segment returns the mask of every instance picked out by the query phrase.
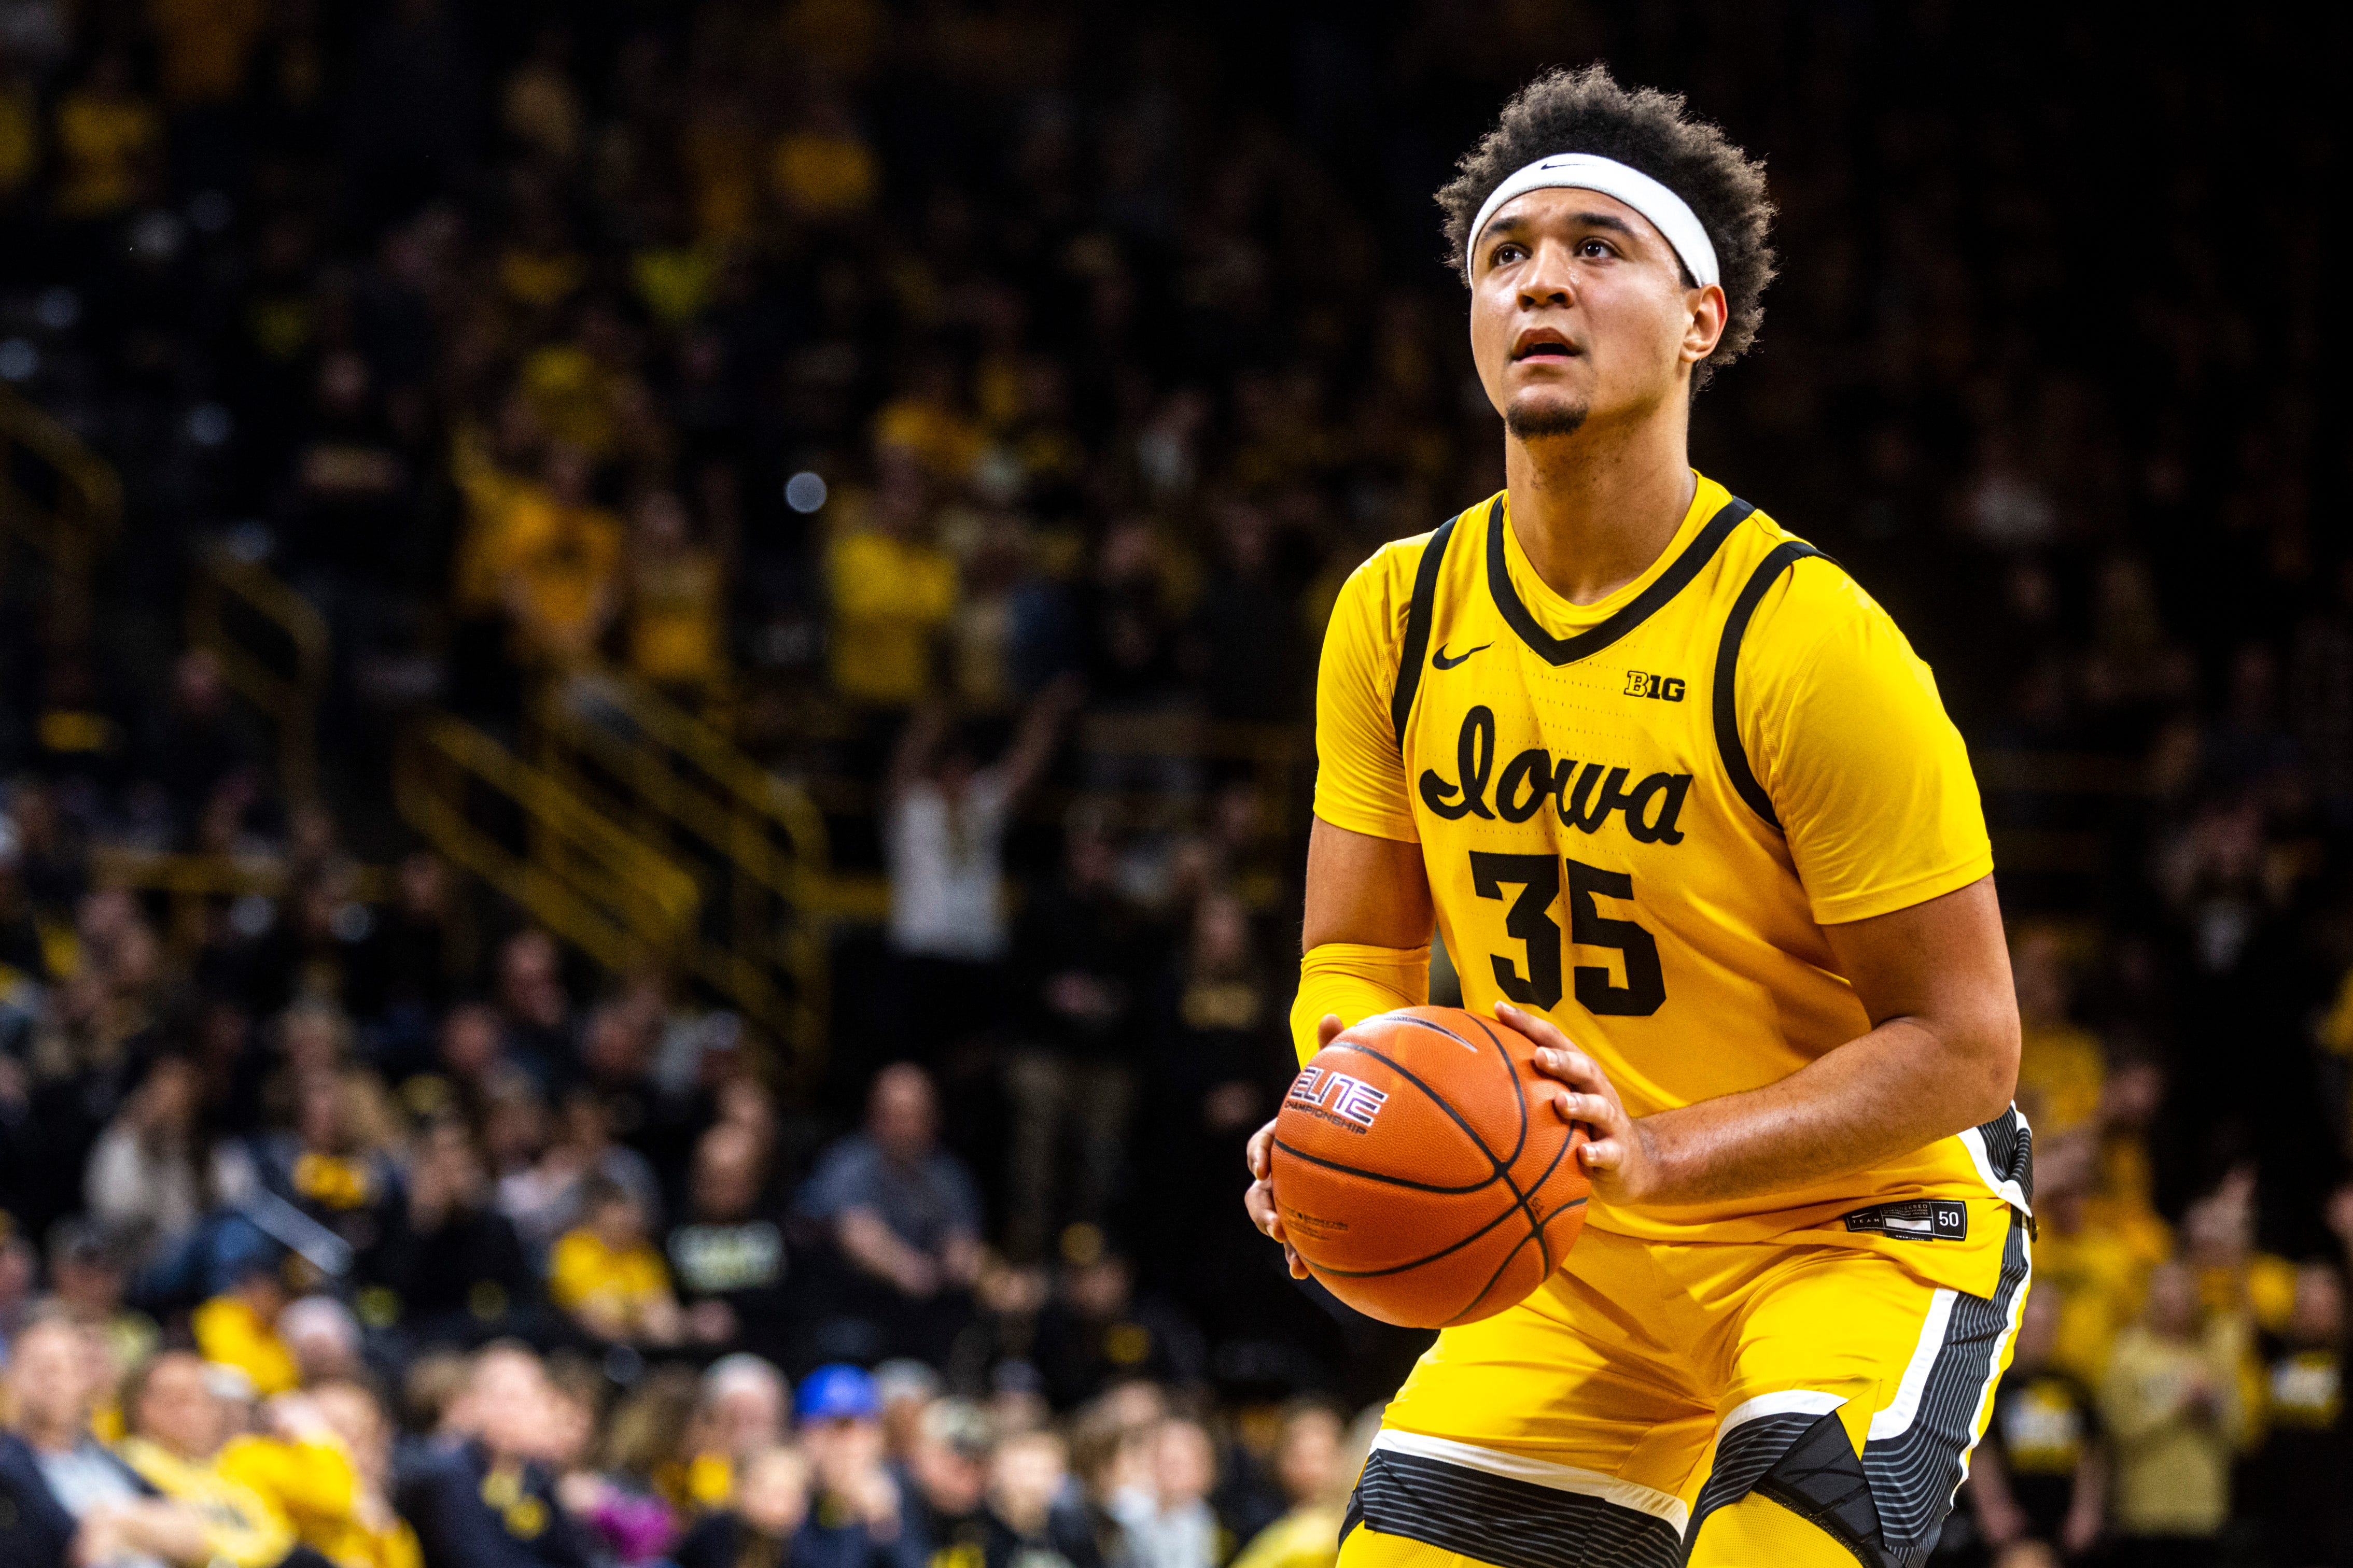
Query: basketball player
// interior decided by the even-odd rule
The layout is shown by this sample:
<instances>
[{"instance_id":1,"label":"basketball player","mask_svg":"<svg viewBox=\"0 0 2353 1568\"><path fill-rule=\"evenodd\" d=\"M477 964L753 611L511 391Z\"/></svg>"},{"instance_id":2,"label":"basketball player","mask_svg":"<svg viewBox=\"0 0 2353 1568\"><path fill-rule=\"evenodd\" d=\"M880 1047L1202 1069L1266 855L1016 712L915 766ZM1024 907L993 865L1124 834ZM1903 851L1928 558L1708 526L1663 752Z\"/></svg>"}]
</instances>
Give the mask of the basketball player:
<instances>
[{"instance_id":1,"label":"basketball player","mask_svg":"<svg viewBox=\"0 0 2353 1568\"><path fill-rule=\"evenodd\" d=\"M1525 1304L1441 1334L1393 1400L1346 1521L1340 1568L1584 1568L1624 1564L1915 1565L1928 1555L1981 1429L2026 1289L2030 1136L2010 1105L2020 1037L1978 790L1930 674L1883 611L1831 561L1687 464L1688 409L1707 375L1751 344L1772 265L1762 169L1668 95L1622 89L1600 68L1545 76L1520 94L1438 197L1468 287L1477 372L1504 422L1507 488L1422 536L1385 546L1352 575L1331 618L1319 674L1316 784L1295 1041L1303 1061L1348 1023L1424 999L1433 923L1460 970L1467 1005L1525 1032L1590 1134L1588 1221L1566 1264ZM1281 1194L1266 1181L1271 1124L1252 1143L1252 1217L1281 1239Z\"/></svg>"}]
</instances>

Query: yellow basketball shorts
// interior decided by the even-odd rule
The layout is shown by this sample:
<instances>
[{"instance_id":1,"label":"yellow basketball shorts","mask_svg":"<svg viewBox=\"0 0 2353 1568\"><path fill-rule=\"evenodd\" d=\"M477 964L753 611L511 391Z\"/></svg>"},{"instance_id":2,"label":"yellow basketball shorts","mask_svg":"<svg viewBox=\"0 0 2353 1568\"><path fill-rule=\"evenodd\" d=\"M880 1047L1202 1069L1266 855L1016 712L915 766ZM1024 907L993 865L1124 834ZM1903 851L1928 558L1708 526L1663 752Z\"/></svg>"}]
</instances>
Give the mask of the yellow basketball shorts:
<instances>
[{"instance_id":1,"label":"yellow basketball shorts","mask_svg":"<svg viewBox=\"0 0 2353 1568\"><path fill-rule=\"evenodd\" d=\"M1861 1563L1871 1568L1913 1568L1929 1556L1989 1415L1994 1386L2008 1360L2030 1273L2025 1220L2005 1205L1970 1203L1970 1226L2008 1226L1992 1298L1929 1285L1888 1252L1831 1245L1649 1242L1588 1227L1563 1266L1531 1299L1494 1318L1443 1331L1390 1404L1344 1526L1340 1568L1443 1568L1454 1555L1497 1568L1663 1568L1758 1562L1778 1568Z\"/></svg>"}]
</instances>

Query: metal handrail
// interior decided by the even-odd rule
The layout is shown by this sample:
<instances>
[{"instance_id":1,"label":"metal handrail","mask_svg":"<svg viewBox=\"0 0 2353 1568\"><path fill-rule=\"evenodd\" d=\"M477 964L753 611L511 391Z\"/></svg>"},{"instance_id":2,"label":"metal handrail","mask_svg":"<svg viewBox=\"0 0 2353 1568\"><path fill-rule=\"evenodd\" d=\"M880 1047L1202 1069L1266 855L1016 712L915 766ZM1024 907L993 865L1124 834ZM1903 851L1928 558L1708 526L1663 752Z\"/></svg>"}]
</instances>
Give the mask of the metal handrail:
<instances>
[{"instance_id":1,"label":"metal handrail","mask_svg":"<svg viewBox=\"0 0 2353 1568\"><path fill-rule=\"evenodd\" d=\"M0 530L42 556L52 574L53 637L68 642L87 635L90 623L91 577L97 559L112 546L121 526L122 493L118 473L61 422L13 390L0 386ZM26 491L17 477L16 453L25 453L55 475L55 500L48 502Z\"/></svg>"},{"instance_id":2,"label":"metal handrail","mask_svg":"<svg viewBox=\"0 0 2353 1568\"><path fill-rule=\"evenodd\" d=\"M403 817L451 861L486 881L608 969L625 972L650 954L674 960L688 957L702 900L694 880L668 858L584 801L570 788L470 724L445 714L422 719L407 731L396 760L395 802ZM471 781L504 797L524 817L529 843L521 848L502 842L474 821L462 794Z\"/></svg>"},{"instance_id":3,"label":"metal handrail","mask_svg":"<svg viewBox=\"0 0 2353 1568\"><path fill-rule=\"evenodd\" d=\"M740 861L762 883L786 898L799 898L827 868L830 850L821 812L802 787L761 767L717 731L629 675L608 669L576 675L568 681L550 683L541 705L540 719L551 735L559 732L622 773L662 815L720 852ZM636 745L613 728L597 723L590 709L599 704L618 713L652 744ZM702 773L716 790L700 788L668 763L670 755L685 759ZM790 848L781 855L760 826L780 828Z\"/></svg>"},{"instance_id":4,"label":"metal handrail","mask_svg":"<svg viewBox=\"0 0 2353 1568\"><path fill-rule=\"evenodd\" d=\"M833 902L823 816L803 790L752 762L720 731L625 672L602 668L548 683L538 705L541 765L584 795L599 793L583 763L593 763L613 814L643 819L649 836L680 836L701 845L735 875L733 921L724 932L710 932L690 957L697 975L780 1038L795 1075L811 1074L823 1057L828 1009L828 912ZM790 978L780 985L773 969Z\"/></svg>"},{"instance_id":5,"label":"metal handrail","mask_svg":"<svg viewBox=\"0 0 2353 1568\"><path fill-rule=\"evenodd\" d=\"M318 784L317 717L331 670L331 639L327 619L309 600L265 567L216 549L203 559L187 605L187 635L191 644L213 653L228 685L272 721L279 740L280 781L290 799L311 799ZM272 626L293 648L292 674L283 673L235 637L227 613L231 601Z\"/></svg>"},{"instance_id":6,"label":"metal handrail","mask_svg":"<svg viewBox=\"0 0 2353 1568\"><path fill-rule=\"evenodd\" d=\"M277 898L291 887L295 864L283 855L235 855L143 850L122 846L100 846L91 850L90 872L93 882L102 888L132 889L197 898L236 897L250 894ZM385 867L358 865L348 868L350 895L360 903L384 903L393 896L393 878Z\"/></svg>"}]
</instances>

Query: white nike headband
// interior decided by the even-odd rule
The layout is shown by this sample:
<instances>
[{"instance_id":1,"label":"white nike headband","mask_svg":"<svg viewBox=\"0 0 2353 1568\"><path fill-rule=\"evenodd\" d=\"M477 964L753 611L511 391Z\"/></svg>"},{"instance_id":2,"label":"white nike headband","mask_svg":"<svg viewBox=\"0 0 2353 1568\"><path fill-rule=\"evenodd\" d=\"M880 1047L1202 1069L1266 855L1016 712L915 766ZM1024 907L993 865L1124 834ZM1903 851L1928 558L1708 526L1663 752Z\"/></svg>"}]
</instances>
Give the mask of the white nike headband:
<instances>
[{"instance_id":1,"label":"white nike headband","mask_svg":"<svg viewBox=\"0 0 2353 1568\"><path fill-rule=\"evenodd\" d=\"M1586 153L1562 153L1535 161L1508 177L1485 199L1469 233L1464 258L1466 279L1471 278L1480 237L1498 209L1521 195L1541 188L1574 188L1594 190L1620 201L1648 219L1667 240L1699 287L1720 283L1716 255L1705 229L1688 205L1668 186L1641 172L1609 158Z\"/></svg>"}]
</instances>

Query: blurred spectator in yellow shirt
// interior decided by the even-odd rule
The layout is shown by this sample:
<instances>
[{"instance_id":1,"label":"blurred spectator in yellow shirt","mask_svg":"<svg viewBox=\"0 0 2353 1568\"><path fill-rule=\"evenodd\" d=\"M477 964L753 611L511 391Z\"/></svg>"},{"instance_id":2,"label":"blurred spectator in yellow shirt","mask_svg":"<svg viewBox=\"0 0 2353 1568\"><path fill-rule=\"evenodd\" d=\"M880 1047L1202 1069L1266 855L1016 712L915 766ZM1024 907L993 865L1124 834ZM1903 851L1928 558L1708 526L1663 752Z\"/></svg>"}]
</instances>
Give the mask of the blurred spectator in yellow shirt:
<instances>
[{"instance_id":1,"label":"blurred spectator in yellow shirt","mask_svg":"<svg viewBox=\"0 0 2353 1568\"><path fill-rule=\"evenodd\" d=\"M2103 1419L2109 1434L2116 1468L2112 1521L2120 1536L2118 1561L2151 1566L2208 1562L2230 1513L2232 1460L2246 1418L2237 1372L2247 1337L2247 1324L2238 1313L2203 1313L2194 1271L2180 1263L2167 1263L2151 1271L2143 1317L2119 1333L2100 1393Z\"/></svg>"},{"instance_id":2,"label":"blurred spectator in yellow shirt","mask_svg":"<svg viewBox=\"0 0 2353 1568\"><path fill-rule=\"evenodd\" d=\"M158 76L165 101L176 108L232 103L245 93L249 61L266 14L264 0L148 0L148 18L157 44Z\"/></svg>"},{"instance_id":3,"label":"blurred spectator in yellow shirt","mask_svg":"<svg viewBox=\"0 0 2353 1568\"><path fill-rule=\"evenodd\" d=\"M57 210L64 219L100 218L121 213L144 198L153 184L163 148L162 121L153 106L134 91L129 60L111 50L98 57L82 83L61 96L56 110Z\"/></svg>"},{"instance_id":4,"label":"blurred spectator in yellow shirt","mask_svg":"<svg viewBox=\"0 0 2353 1568\"><path fill-rule=\"evenodd\" d=\"M2165 1071L2153 1062L2126 1060L2113 1063L2103 1089L2095 1177L2084 1209L2088 1224L2114 1235L2147 1266L2172 1255L2172 1228L2156 1210L2154 1167L2149 1144L2149 1129L2164 1100Z\"/></svg>"},{"instance_id":5,"label":"blurred spectator in yellow shirt","mask_svg":"<svg viewBox=\"0 0 2353 1568\"><path fill-rule=\"evenodd\" d=\"M959 592L954 562L928 540L924 477L911 453L887 447L877 453L879 472L871 527L834 537L827 551L827 577L832 606L831 669L836 689L850 700L871 707L905 708L919 702L933 687L934 645L955 611Z\"/></svg>"},{"instance_id":6,"label":"blurred spectator in yellow shirt","mask_svg":"<svg viewBox=\"0 0 2353 1568\"><path fill-rule=\"evenodd\" d=\"M718 552L695 540L686 505L673 490L655 489L642 496L634 510L628 563L628 640L629 667L640 678L693 703L723 685L725 675L724 624L726 588L724 567Z\"/></svg>"},{"instance_id":7,"label":"blurred spectator in yellow shirt","mask_svg":"<svg viewBox=\"0 0 2353 1568\"><path fill-rule=\"evenodd\" d=\"M208 1384L216 1373L194 1352L165 1351L134 1374L124 1397L132 1434L120 1445L121 1458L162 1495L196 1510L205 1521L206 1542L216 1568L276 1568L298 1544L293 1522L274 1500L222 1471L216 1461L229 1435L232 1408Z\"/></svg>"},{"instance_id":8,"label":"blurred spectator in yellow shirt","mask_svg":"<svg viewBox=\"0 0 2353 1568\"><path fill-rule=\"evenodd\" d=\"M1290 1505L1288 1510L1252 1537L1234 1562L1232 1568L1324 1568L1335 1562L1350 1497L1378 1426L1377 1415L1361 1420L1352 1428L1344 1425L1337 1412L1322 1404L1307 1403L1293 1407L1284 1419L1274 1454L1275 1479Z\"/></svg>"},{"instance_id":9,"label":"blurred spectator in yellow shirt","mask_svg":"<svg viewBox=\"0 0 2353 1568\"><path fill-rule=\"evenodd\" d=\"M39 86L31 75L15 68L12 61L0 60L0 203L12 202L30 183L39 164L41 146Z\"/></svg>"},{"instance_id":10,"label":"blurred spectator in yellow shirt","mask_svg":"<svg viewBox=\"0 0 2353 1568\"><path fill-rule=\"evenodd\" d=\"M152 1354L161 1337L157 1325L147 1315L124 1306L128 1280L127 1248L92 1217L74 1215L52 1227L48 1247L53 1307L73 1321L101 1335L118 1371L126 1371Z\"/></svg>"},{"instance_id":11,"label":"blurred spectator in yellow shirt","mask_svg":"<svg viewBox=\"0 0 2353 1568\"><path fill-rule=\"evenodd\" d=\"M2013 971L2021 1026L2021 1049L2017 1098L2038 1139L2054 1137L2091 1123L2099 1111L2106 1069L2100 1040L2070 1019L2070 984L2061 933L2046 926L2030 927L2016 945Z\"/></svg>"},{"instance_id":12,"label":"blurred spectator in yellow shirt","mask_svg":"<svg viewBox=\"0 0 2353 1568\"><path fill-rule=\"evenodd\" d=\"M2138 1312L2147 1263L2124 1238L2091 1221L2087 1211L2096 1146L2087 1131L2038 1148L2036 1196L2038 1229L2032 1250L2036 1290L2054 1294L2059 1299L2059 1321L2051 1359L2057 1367L2090 1386L2098 1384L2116 1334Z\"/></svg>"},{"instance_id":13,"label":"blurred spectator in yellow shirt","mask_svg":"<svg viewBox=\"0 0 2353 1568\"><path fill-rule=\"evenodd\" d=\"M594 503L588 458L578 448L559 443L549 449L544 489L520 497L509 513L505 536L498 547L504 603L514 620L520 656L533 665L572 666L589 660L619 608L622 531L617 518Z\"/></svg>"},{"instance_id":14,"label":"blurred spectator in yellow shirt","mask_svg":"<svg viewBox=\"0 0 2353 1568\"><path fill-rule=\"evenodd\" d=\"M590 1333L607 1341L660 1344L676 1343L681 1332L681 1316L665 1264L650 1240L649 1218L640 1199L618 1183L600 1174L583 1184L582 1224L559 1238L550 1258L550 1298Z\"/></svg>"},{"instance_id":15,"label":"blurred spectator in yellow shirt","mask_svg":"<svg viewBox=\"0 0 2353 1568\"><path fill-rule=\"evenodd\" d=\"M468 421L456 431L451 441L450 471L464 501L464 518L453 559L452 590L460 615L479 615L499 609L502 552L516 506L540 484L548 437L536 407L522 386L510 388L490 421Z\"/></svg>"},{"instance_id":16,"label":"blurred spectator in yellow shirt","mask_svg":"<svg viewBox=\"0 0 2353 1568\"><path fill-rule=\"evenodd\" d=\"M419 1568L421 1555L413 1530L391 1510L394 1429L376 1394L364 1383L348 1379L326 1380L309 1393L318 1413L342 1444L352 1463L358 1481L352 1517L342 1530L322 1529L319 1550L343 1568Z\"/></svg>"},{"instance_id":17,"label":"blurred spectator in yellow shirt","mask_svg":"<svg viewBox=\"0 0 2353 1568\"><path fill-rule=\"evenodd\" d=\"M201 1303L191 1316L195 1345L205 1360L236 1368L248 1378L257 1393L265 1398L298 1387L301 1373L292 1353L276 1332L275 1323L288 1303L288 1294L271 1262L254 1258L229 1291Z\"/></svg>"},{"instance_id":18,"label":"blurred spectator in yellow shirt","mask_svg":"<svg viewBox=\"0 0 2353 1568\"><path fill-rule=\"evenodd\" d=\"M264 1432L233 1436L221 1448L215 1466L226 1479L243 1484L275 1505L292 1522L301 1542L342 1568L417 1568L419 1556L414 1534L391 1510L384 1493L389 1461L388 1431L373 1397L361 1384L343 1380L323 1383L316 1392L281 1395L263 1406Z\"/></svg>"},{"instance_id":19,"label":"blurred spectator in yellow shirt","mask_svg":"<svg viewBox=\"0 0 2353 1568\"><path fill-rule=\"evenodd\" d=\"M837 91L821 86L812 93L801 125L776 141L771 163L772 186L781 205L793 218L826 224L862 213L871 205L880 183L880 162L859 132L846 102Z\"/></svg>"},{"instance_id":20,"label":"blurred spectator in yellow shirt","mask_svg":"<svg viewBox=\"0 0 2353 1568\"><path fill-rule=\"evenodd\" d=\"M575 162L583 146L584 119L572 71L569 33L553 25L540 29L529 56L507 80L501 97L501 121L509 135L536 156L558 166Z\"/></svg>"},{"instance_id":21,"label":"blurred spectator in yellow shirt","mask_svg":"<svg viewBox=\"0 0 2353 1568\"><path fill-rule=\"evenodd\" d=\"M985 432L967 409L959 386L957 369L952 361L935 358L920 363L910 374L904 389L876 413L873 429L878 456L893 447L913 454L932 475L953 485L970 479L986 446Z\"/></svg>"}]
</instances>

